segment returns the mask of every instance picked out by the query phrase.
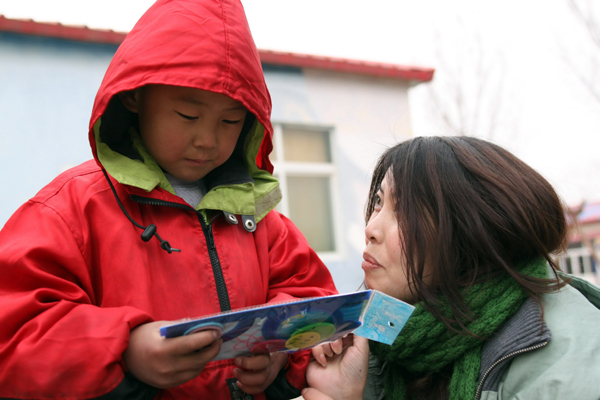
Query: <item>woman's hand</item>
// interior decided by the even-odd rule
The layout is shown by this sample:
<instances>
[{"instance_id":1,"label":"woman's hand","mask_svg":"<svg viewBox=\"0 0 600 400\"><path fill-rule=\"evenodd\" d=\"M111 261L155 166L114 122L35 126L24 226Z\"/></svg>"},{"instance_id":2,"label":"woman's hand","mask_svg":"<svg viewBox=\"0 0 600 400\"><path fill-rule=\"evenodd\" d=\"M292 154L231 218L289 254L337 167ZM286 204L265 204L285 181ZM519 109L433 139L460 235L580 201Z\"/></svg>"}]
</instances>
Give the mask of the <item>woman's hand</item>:
<instances>
[{"instance_id":1,"label":"woman's hand","mask_svg":"<svg viewBox=\"0 0 600 400\"><path fill-rule=\"evenodd\" d=\"M315 360L325 368L327 364L327 357L331 358L335 355L338 355L342 353L344 344L343 341L343 337L333 342L318 346L312 348L312 355ZM348 346L348 340L347 343Z\"/></svg>"},{"instance_id":2,"label":"woman's hand","mask_svg":"<svg viewBox=\"0 0 600 400\"><path fill-rule=\"evenodd\" d=\"M261 354L248 357L237 357L234 362L236 366L241 368L234 368L234 376L238 380L237 385L241 390L248 394L253 394L262 393L275 379L282 368L286 365L288 358L288 353L270 353L265 354Z\"/></svg>"},{"instance_id":3,"label":"woman's hand","mask_svg":"<svg viewBox=\"0 0 600 400\"><path fill-rule=\"evenodd\" d=\"M302 396L304 400L336 400L324 394L318 390L317 389L308 387L309 388L305 388L302 392Z\"/></svg>"},{"instance_id":4,"label":"woman's hand","mask_svg":"<svg viewBox=\"0 0 600 400\"><path fill-rule=\"evenodd\" d=\"M369 348L367 339L350 334L341 344L342 350L340 350L340 343L335 342L329 345L318 346L318 348L313 348L313 356L316 360L310 362L306 374L308 384L311 389L303 391L303 397L308 400L322 400L330 398L336 400L362 399L367 378L368 366ZM327 354L333 355L327 361Z\"/></svg>"},{"instance_id":5,"label":"woman's hand","mask_svg":"<svg viewBox=\"0 0 600 400\"><path fill-rule=\"evenodd\" d=\"M173 338L165 338L161 336L159 330L161 326L165 325L167 321L157 321L138 326L131 331L129 345L123 355L123 359L129 371L139 380L151 386L164 389L180 385L198 376L205 366L209 362L219 353L222 342L219 338L219 333L214 330L208 330L184 336Z\"/></svg>"}]
</instances>

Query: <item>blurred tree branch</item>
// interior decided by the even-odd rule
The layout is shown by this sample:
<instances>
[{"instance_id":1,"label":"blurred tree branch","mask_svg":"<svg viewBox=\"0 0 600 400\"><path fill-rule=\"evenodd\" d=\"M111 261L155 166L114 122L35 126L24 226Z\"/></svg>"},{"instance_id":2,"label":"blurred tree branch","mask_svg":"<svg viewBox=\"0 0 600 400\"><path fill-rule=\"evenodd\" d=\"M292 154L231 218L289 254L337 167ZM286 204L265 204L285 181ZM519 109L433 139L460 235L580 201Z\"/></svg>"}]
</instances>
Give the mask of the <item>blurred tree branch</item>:
<instances>
[{"instance_id":1,"label":"blurred tree branch","mask_svg":"<svg viewBox=\"0 0 600 400\"><path fill-rule=\"evenodd\" d=\"M590 43L590 48L586 54L588 65L577 65L568 54L565 57L567 63L581 83L585 86L596 101L600 102L600 77L598 76L600 64L600 18L594 8L599 2L592 0L567 0L569 6L575 17L579 20Z\"/></svg>"},{"instance_id":2,"label":"blurred tree branch","mask_svg":"<svg viewBox=\"0 0 600 400\"><path fill-rule=\"evenodd\" d=\"M461 21L458 22L460 29L456 30L458 36L452 37L447 34L436 33L435 44L436 72L435 78L428 86L428 96L431 101L431 115L449 135L476 136L492 140L502 126L514 132L516 120L509 110L506 92L507 70L505 60L502 54L489 51L489 46L485 45L480 35L466 31ZM509 106L514 106L514 100Z\"/></svg>"}]
</instances>

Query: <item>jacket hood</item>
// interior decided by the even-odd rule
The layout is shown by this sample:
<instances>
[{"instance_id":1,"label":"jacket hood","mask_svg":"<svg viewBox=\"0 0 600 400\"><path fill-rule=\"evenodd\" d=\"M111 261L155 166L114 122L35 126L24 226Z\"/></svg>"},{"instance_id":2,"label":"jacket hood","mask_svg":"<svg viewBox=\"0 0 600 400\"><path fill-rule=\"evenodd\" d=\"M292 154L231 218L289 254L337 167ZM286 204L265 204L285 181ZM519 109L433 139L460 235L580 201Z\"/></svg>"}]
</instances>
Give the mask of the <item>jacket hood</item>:
<instances>
[{"instance_id":1,"label":"jacket hood","mask_svg":"<svg viewBox=\"0 0 600 400\"><path fill-rule=\"evenodd\" d=\"M146 152L136 134L138 116L125 109L116 94L150 84L159 84L190 87L222 94L241 102L252 115L251 126L246 126L240 137L239 156L250 176L248 179L237 177L228 183L246 183L263 179L275 181L271 176L273 169L268 157L272 149L271 99L265 82L260 59L249 28L242 5L239 0L157 0L140 19L119 47L108 68L95 99L89 130L89 139L96 161L121 183L143 188L148 191L158 185L170 191L163 174ZM130 163L134 161L145 164L155 174L138 171L140 167ZM133 179L128 171L138 168ZM226 211L241 214L239 208ZM262 195L274 189L272 184ZM230 170L240 167L228 165Z\"/></svg>"}]
</instances>

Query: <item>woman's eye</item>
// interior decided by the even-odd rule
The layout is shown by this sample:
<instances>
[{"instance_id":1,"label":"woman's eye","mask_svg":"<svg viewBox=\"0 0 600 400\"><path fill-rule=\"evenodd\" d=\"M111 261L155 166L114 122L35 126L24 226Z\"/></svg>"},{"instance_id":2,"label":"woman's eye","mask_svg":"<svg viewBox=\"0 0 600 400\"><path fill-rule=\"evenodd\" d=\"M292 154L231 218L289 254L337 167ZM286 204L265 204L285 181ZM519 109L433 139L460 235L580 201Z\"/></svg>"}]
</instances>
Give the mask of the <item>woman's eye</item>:
<instances>
[{"instance_id":1,"label":"woman's eye","mask_svg":"<svg viewBox=\"0 0 600 400\"><path fill-rule=\"evenodd\" d=\"M183 114L179 112L176 113L178 114L182 117L187 120L194 120L198 118L199 117L195 117Z\"/></svg>"},{"instance_id":2,"label":"woman's eye","mask_svg":"<svg viewBox=\"0 0 600 400\"><path fill-rule=\"evenodd\" d=\"M375 196L375 203L374 201L375 207L376 209L380 209L382 206L383 201L382 201L381 197L377 194Z\"/></svg>"},{"instance_id":3,"label":"woman's eye","mask_svg":"<svg viewBox=\"0 0 600 400\"><path fill-rule=\"evenodd\" d=\"M224 123L230 125L236 125L240 123L241 122L241 118L240 120L223 120Z\"/></svg>"}]
</instances>

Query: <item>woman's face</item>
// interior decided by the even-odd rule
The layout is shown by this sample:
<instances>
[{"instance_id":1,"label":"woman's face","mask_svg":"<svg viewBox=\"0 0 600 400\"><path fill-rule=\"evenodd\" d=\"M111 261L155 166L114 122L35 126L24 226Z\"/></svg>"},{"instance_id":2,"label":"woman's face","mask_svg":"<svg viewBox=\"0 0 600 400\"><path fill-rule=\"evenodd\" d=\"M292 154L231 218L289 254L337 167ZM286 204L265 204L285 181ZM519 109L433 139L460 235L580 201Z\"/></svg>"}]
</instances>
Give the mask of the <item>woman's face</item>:
<instances>
[{"instance_id":1,"label":"woman's face","mask_svg":"<svg viewBox=\"0 0 600 400\"><path fill-rule=\"evenodd\" d=\"M405 257L402 251L401 234L395 212L392 196L391 176L389 171L382 182L380 189L377 194L378 200L365 230L366 247L363 256L364 260L362 266L365 273L365 283L369 289L375 289L409 303L416 301L416 297L410 292L407 278Z\"/></svg>"}]
</instances>

